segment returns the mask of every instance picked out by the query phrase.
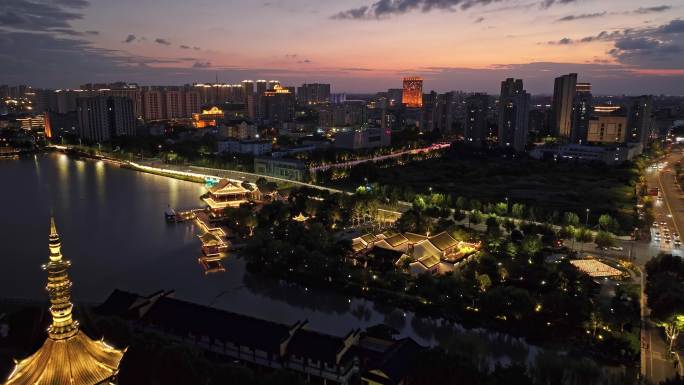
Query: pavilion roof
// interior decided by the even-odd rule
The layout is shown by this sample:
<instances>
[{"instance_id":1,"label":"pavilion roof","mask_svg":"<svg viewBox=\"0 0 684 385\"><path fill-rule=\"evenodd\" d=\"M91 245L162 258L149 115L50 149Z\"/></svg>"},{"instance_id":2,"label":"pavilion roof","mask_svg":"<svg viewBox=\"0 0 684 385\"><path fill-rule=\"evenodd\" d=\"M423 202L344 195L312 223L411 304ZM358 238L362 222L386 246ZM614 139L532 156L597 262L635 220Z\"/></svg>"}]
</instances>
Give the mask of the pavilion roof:
<instances>
[{"instance_id":1,"label":"pavilion roof","mask_svg":"<svg viewBox=\"0 0 684 385\"><path fill-rule=\"evenodd\" d=\"M120 362L124 355L124 351L112 347L101 341L95 341L86 336L81 330L76 335L65 339L54 339L48 338L37 352L25 359L18 361L13 371L5 385L70 385L77 384L92 385L101 383L117 374Z\"/></svg>"},{"instance_id":2,"label":"pavilion roof","mask_svg":"<svg viewBox=\"0 0 684 385\"><path fill-rule=\"evenodd\" d=\"M458 241L445 232L440 233L435 235L429 238L430 242L439 249L443 251L449 248L456 246L458 243Z\"/></svg>"},{"instance_id":3,"label":"pavilion roof","mask_svg":"<svg viewBox=\"0 0 684 385\"><path fill-rule=\"evenodd\" d=\"M409 241L408 240L407 237L401 234L395 234L391 236L385 239L385 240L390 246L395 247L396 247L405 243Z\"/></svg>"},{"instance_id":4,"label":"pavilion roof","mask_svg":"<svg viewBox=\"0 0 684 385\"><path fill-rule=\"evenodd\" d=\"M230 181L226 179L221 179L217 184L209 188L209 192L213 195L223 195L232 194L247 193L251 190L246 189L240 185L234 182Z\"/></svg>"},{"instance_id":5,"label":"pavilion roof","mask_svg":"<svg viewBox=\"0 0 684 385\"><path fill-rule=\"evenodd\" d=\"M404 233L404 235L410 243L414 243L414 244L426 239L427 239L427 236L422 235L408 232L406 233Z\"/></svg>"}]
</instances>

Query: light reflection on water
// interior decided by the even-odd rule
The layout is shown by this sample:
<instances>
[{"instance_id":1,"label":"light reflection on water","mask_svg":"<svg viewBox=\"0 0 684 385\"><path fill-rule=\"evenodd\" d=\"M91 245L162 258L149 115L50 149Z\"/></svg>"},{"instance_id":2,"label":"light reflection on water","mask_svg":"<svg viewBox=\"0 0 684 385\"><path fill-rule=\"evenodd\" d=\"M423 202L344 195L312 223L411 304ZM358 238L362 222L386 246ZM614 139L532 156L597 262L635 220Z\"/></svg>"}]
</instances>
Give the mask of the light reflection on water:
<instances>
[{"instance_id":1,"label":"light reflection on water","mask_svg":"<svg viewBox=\"0 0 684 385\"><path fill-rule=\"evenodd\" d=\"M27 159L0 163L0 180L13 182L12 188L0 190L1 201L15 203L5 204L6 210L0 218L0 233L4 235L0 245L3 267L0 272L0 296L46 300L44 289L45 274L39 267L47 258L48 219L50 210L54 211L65 257L73 262L70 273L74 282L73 294L77 301L100 302L115 288L146 294L162 289L175 291L178 298L284 323L307 319L311 329L344 336L349 330L385 323L425 344L451 339L454 326L437 321L415 317L409 312L320 290L305 290L295 285L267 280L246 273L244 261L231 255L224 262L226 273L205 275L197 261L200 251L197 231L191 223L167 224L162 217L168 204L180 208L201 207L199 196L206 191L204 185L135 172L94 161L69 159L64 155L49 154ZM79 194L73 193L75 184Z\"/></svg>"}]
</instances>

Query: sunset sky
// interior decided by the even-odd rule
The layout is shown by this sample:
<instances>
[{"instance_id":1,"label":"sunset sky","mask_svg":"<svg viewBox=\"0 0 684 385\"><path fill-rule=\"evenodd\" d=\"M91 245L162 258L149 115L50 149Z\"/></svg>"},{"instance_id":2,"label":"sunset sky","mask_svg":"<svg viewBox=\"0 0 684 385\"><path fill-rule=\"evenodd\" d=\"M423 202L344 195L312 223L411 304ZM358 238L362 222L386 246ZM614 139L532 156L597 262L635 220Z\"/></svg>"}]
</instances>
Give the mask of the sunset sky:
<instances>
[{"instance_id":1,"label":"sunset sky","mask_svg":"<svg viewBox=\"0 0 684 385\"><path fill-rule=\"evenodd\" d=\"M84 83L122 80L147 84L179 84L209 81L238 82L244 79L278 79L287 84L317 81L332 82L334 92L372 92L400 86L402 75L423 75L426 89L497 92L499 81L508 76L523 78L527 89L534 93L551 93L553 76L578 71L580 80L593 82L595 93L655 93L684 94L684 3L680 0L659 1L609 0L273 0L261 1L217 0L1 0L0 11L0 83L26 83L40 87L74 87Z\"/></svg>"}]
</instances>

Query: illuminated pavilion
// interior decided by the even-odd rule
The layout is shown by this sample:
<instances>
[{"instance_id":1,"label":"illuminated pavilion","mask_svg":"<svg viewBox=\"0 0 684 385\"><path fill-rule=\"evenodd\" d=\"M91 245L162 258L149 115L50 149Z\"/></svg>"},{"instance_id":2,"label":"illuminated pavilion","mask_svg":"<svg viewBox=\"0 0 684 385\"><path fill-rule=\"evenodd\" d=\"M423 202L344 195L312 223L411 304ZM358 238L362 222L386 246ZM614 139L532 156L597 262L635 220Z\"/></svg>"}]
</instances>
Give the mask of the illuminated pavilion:
<instances>
[{"instance_id":1,"label":"illuminated pavilion","mask_svg":"<svg viewBox=\"0 0 684 385\"><path fill-rule=\"evenodd\" d=\"M37 352L25 359L18 361L4 385L80 385L115 384L119 366L125 351L111 347L101 340L97 341L93 340L79 330L79 323L72 318L73 305L70 299L71 283L67 270L72 262L62 259L60 238L56 230L54 219L52 219L49 239L50 261L42 268L48 272L47 288L51 305L49 309L53 320L48 328L48 338Z\"/></svg>"}]
</instances>

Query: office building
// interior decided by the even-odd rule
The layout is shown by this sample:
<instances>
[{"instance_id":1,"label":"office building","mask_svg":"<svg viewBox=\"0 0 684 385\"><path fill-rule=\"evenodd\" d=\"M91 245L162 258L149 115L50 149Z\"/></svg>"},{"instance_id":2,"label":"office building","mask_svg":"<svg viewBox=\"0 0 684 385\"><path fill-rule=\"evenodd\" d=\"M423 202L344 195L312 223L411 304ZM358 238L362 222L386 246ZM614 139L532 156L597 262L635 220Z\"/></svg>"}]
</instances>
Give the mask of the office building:
<instances>
[{"instance_id":1,"label":"office building","mask_svg":"<svg viewBox=\"0 0 684 385\"><path fill-rule=\"evenodd\" d=\"M553 111L554 117L553 122L553 135L562 141L566 142L571 140L572 122L572 114L574 97L576 92L577 78L577 73L560 76L555 79L553 101Z\"/></svg>"},{"instance_id":2,"label":"office building","mask_svg":"<svg viewBox=\"0 0 684 385\"><path fill-rule=\"evenodd\" d=\"M264 92L261 104L263 108L261 116L262 119L272 124L277 123L290 122L294 120L295 106L295 95L288 89L284 88L277 83L272 90Z\"/></svg>"},{"instance_id":3,"label":"office building","mask_svg":"<svg viewBox=\"0 0 684 385\"><path fill-rule=\"evenodd\" d=\"M109 140L114 136L135 135L135 121L133 101L128 98L122 97L93 96L78 99L77 113L79 126L78 131L81 138L87 141L101 143Z\"/></svg>"},{"instance_id":4,"label":"office building","mask_svg":"<svg viewBox=\"0 0 684 385\"><path fill-rule=\"evenodd\" d=\"M298 88L297 93L297 97L298 103L306 105L317 104L329 103L331 96L331 88L330 84L324 84L314 83L312 84L303 84Z\"/></svg>"},{"instance_id":5,"label":"office building","mask_svg":"<svg viewBox=\"0 0 684 385\"><path fill-rule=\"evenodd\" d=\"M465 104L464 139L466 143L477 146L483 145L489 137L489 132L487 124L487 119L489 112L489 96L486 94L473 94L465 98Z\"/></svg>"},{"instance_id":6,"label":"office building","mask_svg":"<svg viewBox=\"0 0 684 385\"><path fill-rule=\"evenodd\" d=\"M524 151L527 144L527 140L529 129L529 120L530 96L524 89L522 79L517 79L509 78L501 83L501 93L499 101L498 115L498 138L499 146L503 148L508 148L518 152Z\"/></svg>"},{"instance_id":7,"label":"office building","mask_svg":"<svg viewBox=\"0 0 684 385\"><path fill-rule=\"evenodd\" d=\"M279 178L302 182L306 182L309 181L310 175L309 170L304 162L296 159L265 157L254 157L254 167L255 173L267 176L277 177Z\"/></svg>"},{"instance_id":8,"label":"office building","mask_svg":"<svg viewBox=\"0 0 684 385\"><path fill-rule=\"evenodd\" d=\"M57 105L56 112L63 114L77 110L77 99L82 92L79 90L58 90L54 93L56 93Z\"/></svg>"},{"instance_id":9,"label":"office building","mask_svg":"<svg viewBox=\"0 0 684 385\"><path fill-rule=\"evenodd\" d=\"M573 143L584 144L587 140L589 120L592 112L592 87L591 83L577 83L576 87L576 91L573 103L573 116L571 140Z\"/></svg>"},{"instance_id":10,"label":"office building","mask_svg":"<svg viewBox=\"0 0 684 385\"><path fill-rule=\"evenodd\" d=\"M423 106L423 79L419 77L407 77L403 79L402 102L406 107L413 108L419 108Z\"/></svg>"}]
</instances>

